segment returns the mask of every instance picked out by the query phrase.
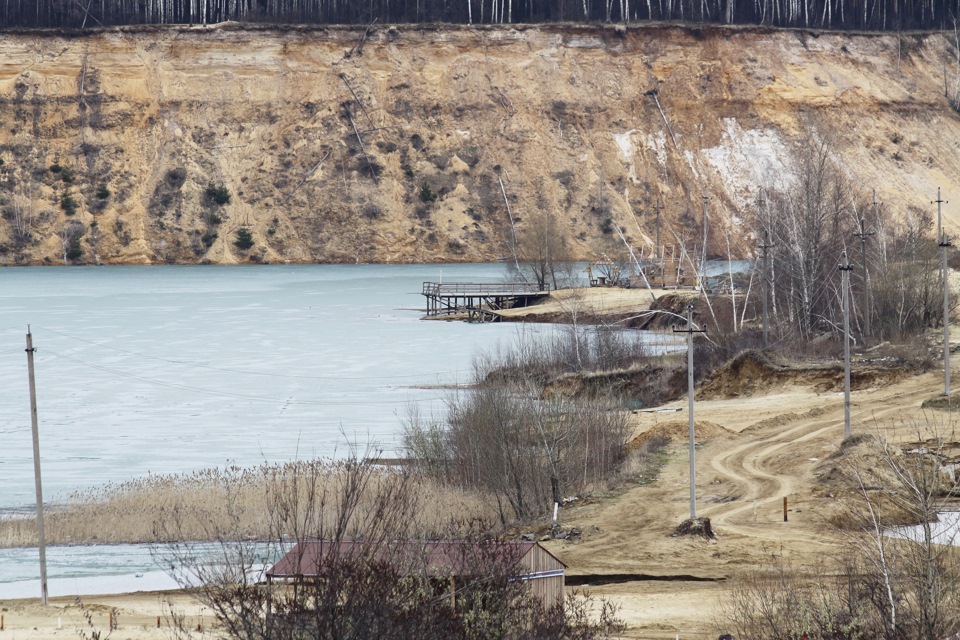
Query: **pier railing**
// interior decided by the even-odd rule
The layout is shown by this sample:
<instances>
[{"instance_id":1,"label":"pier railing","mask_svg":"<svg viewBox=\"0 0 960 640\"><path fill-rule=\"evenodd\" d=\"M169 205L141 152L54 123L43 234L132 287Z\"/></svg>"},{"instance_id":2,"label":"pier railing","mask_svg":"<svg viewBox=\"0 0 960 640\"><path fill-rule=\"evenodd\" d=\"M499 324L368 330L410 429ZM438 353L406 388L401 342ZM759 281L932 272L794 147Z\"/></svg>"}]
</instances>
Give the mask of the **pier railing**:
<instances>
[{"instance_id":1,"label":"pier railing","mask_svg":"<svg viewBox=\"0 0 960 640\"><path fill-rule=\"evenodd\" d=\"M466 314L471 319L481 321L496 321L498 317L495 312L506 309L527 306L533 301L548 294L550 287L529 283L487 282L450 282L446 283L424 282L422 291L427 303L427 317Z\"/></svg>"},{"instance_id":2,"label":"pier railing","mask_svg":"<svg viewBox=\"0 0 960 640\"><path fill-rule=\"evenodd\" d=\"M507 283L503 282L483 283L454 282L445 283L423 282L422 295L435 297L452 296L498 296L531 295L546 294L550 289L549 284L542 287L535 283Z\"/></svg>"}]
</instances>

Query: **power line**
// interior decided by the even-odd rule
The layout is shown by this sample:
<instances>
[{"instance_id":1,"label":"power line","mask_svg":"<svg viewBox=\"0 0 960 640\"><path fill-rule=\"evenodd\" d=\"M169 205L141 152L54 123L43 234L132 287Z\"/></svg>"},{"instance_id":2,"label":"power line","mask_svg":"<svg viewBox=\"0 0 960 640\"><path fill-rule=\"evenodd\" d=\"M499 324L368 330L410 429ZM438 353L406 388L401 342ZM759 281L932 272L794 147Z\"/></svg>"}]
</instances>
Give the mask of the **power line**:
<instances>
[{"instance_id":1,"label":"power line","mask_svg":"<svg viewBox=\"0 0 960 640\"><path fill-rule=\"evenodd\" d=\"M34 327L74 340L94 346L108 349L136 357L183 366L226 372L270 377L296 379L325 380L382 380L420 378L424 378L424 374L405 374L389 376L317 376L297 374L287 374L221 367L188 361L175 360L128 350L110 345L81 338L48 328L33 325ZM445 372L436 374L440 375Z\"/></svg>"}]
</instances>

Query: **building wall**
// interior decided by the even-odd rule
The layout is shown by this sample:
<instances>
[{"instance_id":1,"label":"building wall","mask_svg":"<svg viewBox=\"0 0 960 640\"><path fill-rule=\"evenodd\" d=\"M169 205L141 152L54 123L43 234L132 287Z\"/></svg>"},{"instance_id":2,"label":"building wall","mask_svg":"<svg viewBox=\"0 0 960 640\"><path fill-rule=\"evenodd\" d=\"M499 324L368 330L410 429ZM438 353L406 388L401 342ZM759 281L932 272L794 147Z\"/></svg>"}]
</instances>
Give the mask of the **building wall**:
<instances>
[{"instance_id":1,"label":"building wall","mask_svg":"<svg viewBox=\"0 0 960 640\"><path fill-rule=\"evenodd\" d=\"M544 577L535 577L526 581L532 592L539 597L546 607L550 607L563 602L565 581L564 570L564 565L538 545L531 548L529 552L521 559L521 563L531 574L560 572L559 575Z\"/></svg>"}]
</instances>

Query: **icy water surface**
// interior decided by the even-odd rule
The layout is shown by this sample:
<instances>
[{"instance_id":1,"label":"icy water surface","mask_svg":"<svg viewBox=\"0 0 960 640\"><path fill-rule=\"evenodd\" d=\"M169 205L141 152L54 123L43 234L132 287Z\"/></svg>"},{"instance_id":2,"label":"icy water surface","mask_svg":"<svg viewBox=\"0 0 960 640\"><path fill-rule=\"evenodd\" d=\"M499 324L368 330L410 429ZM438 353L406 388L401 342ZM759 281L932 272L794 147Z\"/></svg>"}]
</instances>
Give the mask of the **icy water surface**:
<instances>
[{"instance_id":1,"label":"icy water surface","mask_svg":"<svg viewBox=\"0 0 960 640\"><path fill-rule=\"evenodd\" d=\"M518 332L552 331L550 327L422 321L422 281L499 281L505 276L503 265L372 265L75 267L0 268L0 514L26 512L34 499L25 338L26 325L33 325L45 502L63 502L73 491L155 474L178 473L231 463L243 466L335 455L351 444L377 443L388 456L394 452L406 407L419 402L423 411L442 410L443 392L430 386L467 382L474 353L516 340ZM151 570L146 551L121 546L62 552L63 561L50 572L70 594L94 574L128 573L132 557L138 573ZM26 589L25 574L34 564L37 550L11 550L0 554L0 596Z\"/></svg>"},{"instance_id":2,"label":"icy water surface","mask_svg":"<svg viewBox=\"0 0 960 640\"><path fill-rule=\"evenodd\" d=\"M503 277L502 265L386 266L305 265L232 267L182 266L58 268L10 268L0 270L0 391L0 508L22 507L33 502L33 478L24 333L30 323L34 339L45 500L57 503L74 490L149 474L181 472L233 462L242 465L332 455L346 442L375 443L392 453L405 408L410 402L437 402L443 392L417 387L466 381L474 352L514 339L518 325L420 322L423 280L497 280Z\"/></svg>"}]
</instances>

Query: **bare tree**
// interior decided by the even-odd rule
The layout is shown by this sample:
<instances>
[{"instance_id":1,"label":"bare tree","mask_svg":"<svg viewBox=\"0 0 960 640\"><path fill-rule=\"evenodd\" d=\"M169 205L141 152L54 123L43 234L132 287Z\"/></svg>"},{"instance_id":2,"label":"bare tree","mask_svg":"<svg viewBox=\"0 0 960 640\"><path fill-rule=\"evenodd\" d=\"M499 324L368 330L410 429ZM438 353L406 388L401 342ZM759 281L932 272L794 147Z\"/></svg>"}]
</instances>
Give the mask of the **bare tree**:
<instances>
[{"instance_id":1,"label":"bare tree","mask_svg":"<svg viewBox=\"0 0 960 640\"><path fill-rule=\"evenodd\" d=\"M82 249L80 241L86 231L86 227L81 222L74 220L69 220L62 223L58 229L57 235L61 242L62 253L64 265L69 264L69 261L76 260L82 256Z\"/></svg>"},{"instance_id":2,"label":"bare tree","mask_svg":"<svg viewBox=\"0 0 960 640\"><path fill-rule=\"evenodd\" d=\"M32 241L34 228L37 219L34 198L26 193L23 186L19 186L10 200L10 204L3 212L3 216L10 225L11 239L15 248L22 249Z\"/></svg>"},{"instance_id":3,"label":"bare tree","mask_svg":"<svg viewBox=\"0 0 960 640\"><path fill-rule=\"evenodd\" d=\"M534 282L541 288L551 287L555 289L565 282L570 260L570 256L565 231L557 224L555 215L548 212L537 212L525 218L524 225L518 234L517 243L520 256L520 276L525 280Z\"/></svg>"}]
</instances>

